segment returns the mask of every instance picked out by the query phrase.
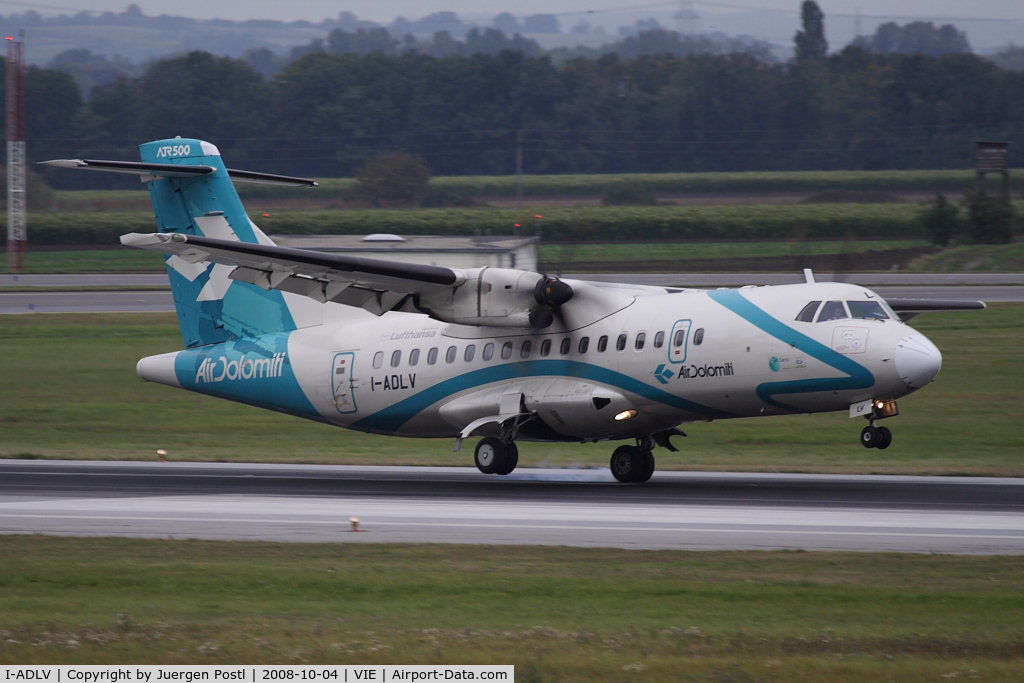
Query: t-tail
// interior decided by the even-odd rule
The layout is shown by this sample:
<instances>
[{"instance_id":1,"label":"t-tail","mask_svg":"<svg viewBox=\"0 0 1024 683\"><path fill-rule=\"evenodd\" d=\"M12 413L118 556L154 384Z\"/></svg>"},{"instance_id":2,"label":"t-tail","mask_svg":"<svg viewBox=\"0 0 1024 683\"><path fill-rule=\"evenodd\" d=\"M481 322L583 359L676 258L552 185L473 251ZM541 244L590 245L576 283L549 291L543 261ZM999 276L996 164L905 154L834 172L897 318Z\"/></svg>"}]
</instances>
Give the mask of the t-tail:
<instances>
[{"instance_id":1,"label":"t-tail","mask_svg":"<svg viewBox=\"0 0 1024 683\"><path fill-rule=\"evenodd\" d=\"M197 139L175 138L144 143L140 146L141 162L80 159L43 162L52 165L90 170L138 174L147 183L159 233L176 233L266 245L274 244L250 219L241 203L232 181L301 186L316 186L312 180L225 168L216 145ZM279 291L232 280L229 276L233 266L216 264L200 259L192 261L185 255L165 255L165 261L184 345L191 348L292 330L319 322L318 316L307 313L309 306ZM125 235L121 242L131 246L143 246L136 241L152 237L141 235Z\"/></svg>"}]
</instances>

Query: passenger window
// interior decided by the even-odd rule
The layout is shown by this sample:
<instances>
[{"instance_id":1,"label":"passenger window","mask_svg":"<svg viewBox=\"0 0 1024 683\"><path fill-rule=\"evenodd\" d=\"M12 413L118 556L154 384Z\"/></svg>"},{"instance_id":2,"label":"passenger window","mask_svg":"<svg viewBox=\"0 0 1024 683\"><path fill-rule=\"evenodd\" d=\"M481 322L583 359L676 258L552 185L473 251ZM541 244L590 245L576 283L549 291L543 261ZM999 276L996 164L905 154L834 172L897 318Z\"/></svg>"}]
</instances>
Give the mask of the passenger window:
<instances>
[{"instance_id":1,"label":"passenger window","mask_svg":"<svg viewBox=\"0 0 1024 683\"><path fill-rule=\"evenodd\" d=\"M528 358L531 354L532 348L532 344L530 340L524 340L521 347L520 354L521 358Z\"/></svg>"},{"instance_id":2,"label":"passenger window","mask_svg":"<svg viewBox=\"0 0 1024 683\"><path fill-rule=\"evenodd\" d=\"M882 307L877 301L847 301L852 318L880 320L888 319L888 315Z\"/></svg>"},{"instance_id":3,"label":"passenger window","mask_svg":"<svg viewBox=\"0 0 1024 683\"><path fill-rule=\"evenodd\" d=\"M464 355L464 362L470 362L474 360L475 354L475 344L470 344L465 348Z\"/></svg>"},{"instance_id":4,"label":"passenger window","mask_svg":"<svg viewBox=\"0 0 1024 683\"><path fill-rule=\"evenodd\" d=\"M428 365L433 365L436 363L438 355L438 347L431 347L428 352L427 357L427 361Z\"/></svg>"},{"instance_id":5,"label":"passenger window","mask_svg":"<svg viewBox=\"0 0 1024 683\"><path fill-rule=\"evenodd\" d=\"M654 348L660 348L664 345L665 333L664 331L658 331L654 338L653 344Z\"/></svg>"},{"instance_id":6,"label":"passenger window","mask_svg":"<svg viewBox=\"0 0 1024 683\"><path fill-rule=\"evenodd\" d=\"M685 340L685 337L687 330L686 328L680 328L675 331L672 343L674 347L678 347L682 346Z\"/></svg>"},{"instance_id":7,"label":"passenger window","mask_svg":"<svg viewBox=\"0 0 1024 683\"><path fill-rule=\"evenodd\" d=\"M560 351L561 355L567 355L571 348L571 339L567 337L563 339L560 345Z\"/></svg>"},{"instance_id":8,"label":"passenger window","mask_svg":"<svg viewBox=\"0 0 1024 683\"><path fill-rule=\"evenodd\" d=\"M694 345L698 345L702 344L704 337L704 328L699 328L695 330L693 337L693 341Z\"/></svg>"},{"instance_id":9,"label":"passenger window","mask_svg":"<svg viewBox=\"0 0 1024 683\"><path fill-rule=\"evenodd\" d=\"M420 350L417 348L410 351L408 362L410 366L415 366L418 364L418 360L420 355Z\"/></svg>"},{"instance_id":10,"label":"passenger window","mask_svg":"<svg viewBox=\"0 0 1024 683\"><path fill-rule=\"evenodd\" d=\"M803 307L796 317L796 321L807 322L813 322L815 313L820 305L821 301L811 301Z\"/></svg>"},{"instance_id":11,"label":"passenger window","mask_svg":"<svg viewBox=\"0 0 1024 683\"><path fill-rule=\"evenodd\" d=\"M550 354L551 344L551 339L544 339L541 344L540 349L540 355L544 357L548 356Z\"/></svg>"},{"instance_id":12,"label":"passenger window","mask_svg":"<svg viewBox=\"0 0 1024 683\"><path fill-rule=\"evenodd\" d=\"M616 346L616 350L620 351L624 350L626 346L628 334L626 333L621 333L617 339Z\"/></svg>"},{"instance_id":13,"label":"passenger window","mask_svg":"<svg viewBox=\"0 0 1024 683\"><path fill-rule=\"evenodd\" d=\"M483 347L482 354L482 359L485 361L489 361L493 358L494 344L489 342Z\"/></svg>"},{"instance_id":14,"label":"passenger window","mask_svg":"<svg viewBox=\"0 0 1024 683\"><path fill-rule=\"evenodd\" d=\"M503 360L507 360L512 357L513 346L513 342L506 342L502 344L501 353L501 357Z\"/></svg>"},{"instance_id":15,"label":"passenger window","mask_svg":"<svg viewBox=\"0 0 1024 683\"><path fill-rule=\"evenodd\" d=\"M445 358L446 363L452 363L456 360L457 350L456 346L453 345L448 347Z\"/></svg>"},{"instance_id":16,"label":"passenger window","mask_svg":"<svg viewBox=\"0 0 1024 683\"><path fill-rule=\"evenodd\" d=\"M848 316L842 301L827 301L822 307L817 319L818 322L821 322L847 318Z\"/></svg>"},{"instance_id":17,"label":"passenger window","mask_svg":"<svg viewBox=\"0 0 1024 683\"><path fill-rule=\"evenodd\" d=\"M395 350L391 356L390 363L391 367L398 367L401 361L401 350Z\"/></svg>"},{"instance_id":18,"label":"passenger window","mask_svg":"<svg viewBox=\"0 0 1024 683\"><path fill-rule=\"evenodd\" d=\"M644 348L646 340L646 332L641 331L636 335L634 346L636 350L641 350Z\"/></svg>"},{"instance_id":19,"label":"passenger window","mask_svg":"<svg viewBox=\"0 0 1024 683\"><path fill-rule=\"evenodd\" d=\"M603 352L607 350L608 339L607 335L603 335L598 339L597 346L597 352Z\"/></svg>"},{"instance_id":20,"label":"passenger window","mask_svg":"<svg viewBox=\"0 0 1024 683\"><path fill-rule=\"evenodd\" d=\"M586 353L589 347L589 337L583 337L579 340L578 347L578 353L582 354Z\"/></svg>"},{"instance_id":21,"label":"passenger window","mask_svg":"<svg viewBox=\"0 0 1024 683\"><path fill-rule=\"evenodd\" d=\"M384 354L382 351L377 351L374 356L372 364L374 369L378 369L382 366L383 362Z\"/></svg>"}]
</instances>

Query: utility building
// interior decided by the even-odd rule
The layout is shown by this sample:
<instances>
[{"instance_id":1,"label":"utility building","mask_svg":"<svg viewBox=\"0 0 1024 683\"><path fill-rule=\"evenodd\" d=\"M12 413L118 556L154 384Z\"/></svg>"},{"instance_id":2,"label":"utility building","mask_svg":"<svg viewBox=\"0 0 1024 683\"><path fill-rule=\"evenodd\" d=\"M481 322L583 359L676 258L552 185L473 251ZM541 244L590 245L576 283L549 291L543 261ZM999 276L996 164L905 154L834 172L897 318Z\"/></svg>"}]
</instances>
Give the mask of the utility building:
<instances>
[{"instance_id":1,"label":"utility building","mask_svg":"<svg viewBox=\"0 0 1024 683\"><path fill-rule=\"evenodd\" d=\"M538 237L496 236L403 236L379 233L364 236L358 235L271 235L278 246L348 254L421 264L463 268L483 267L514 268L536 272L538 266L537 249Z\"/></svg>"}]
</instances>

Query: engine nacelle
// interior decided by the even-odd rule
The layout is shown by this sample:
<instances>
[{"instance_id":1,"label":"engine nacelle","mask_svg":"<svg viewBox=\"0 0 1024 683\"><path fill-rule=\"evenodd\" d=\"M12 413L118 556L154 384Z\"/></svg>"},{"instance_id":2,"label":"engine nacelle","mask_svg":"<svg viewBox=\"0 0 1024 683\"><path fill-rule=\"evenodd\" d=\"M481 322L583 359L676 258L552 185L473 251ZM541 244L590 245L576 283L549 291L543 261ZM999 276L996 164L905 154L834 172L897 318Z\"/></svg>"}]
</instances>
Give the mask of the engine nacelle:
<instances>
[{"instance_id":1,"label":"engine nacelle","mask_svg":"<svg viewBox=\"0 0 1024 683\"><path fill-rule=\"evenodd\" d=\"M520 328L545 328L553 322L554 316L550 305L545 301L539 300L537 292L544 289L544 283L554 281L561 285L561 290L568 289L568 294L560 290L560 303L571 297L571 287L552 278L546 278L538 273L512 269L483 267L464 271L465 281L458 287L440 292L420 295L415 305L435 319L457 324Z\"/></svg>"}]
</instances>

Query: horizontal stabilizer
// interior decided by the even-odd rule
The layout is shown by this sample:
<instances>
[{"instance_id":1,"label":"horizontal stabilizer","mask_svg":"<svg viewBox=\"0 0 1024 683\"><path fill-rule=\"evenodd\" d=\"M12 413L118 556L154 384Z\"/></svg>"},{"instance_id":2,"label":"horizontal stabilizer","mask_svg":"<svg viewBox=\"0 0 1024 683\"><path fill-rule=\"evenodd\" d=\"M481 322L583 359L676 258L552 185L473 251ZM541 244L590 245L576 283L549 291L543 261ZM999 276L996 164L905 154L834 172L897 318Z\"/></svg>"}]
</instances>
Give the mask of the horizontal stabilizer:
<instances>
[{"instance_id":1,"label":"horizontal stabilizer","mask_svg":"<svg viewBox=\"0 0 1024 683\"><path fill-rule=\"evenodd\" d=\"M39 162L43 165L80 170L88 170L130 174L146 177L195 177L211 174L217 170L212 166L202 165L169 164L125 161L84 159L59 159ZM225 169L229 177L236 182L297 186L315 187L319 184L311 179L235 169Z\"/></svg>"}]
</instances>

